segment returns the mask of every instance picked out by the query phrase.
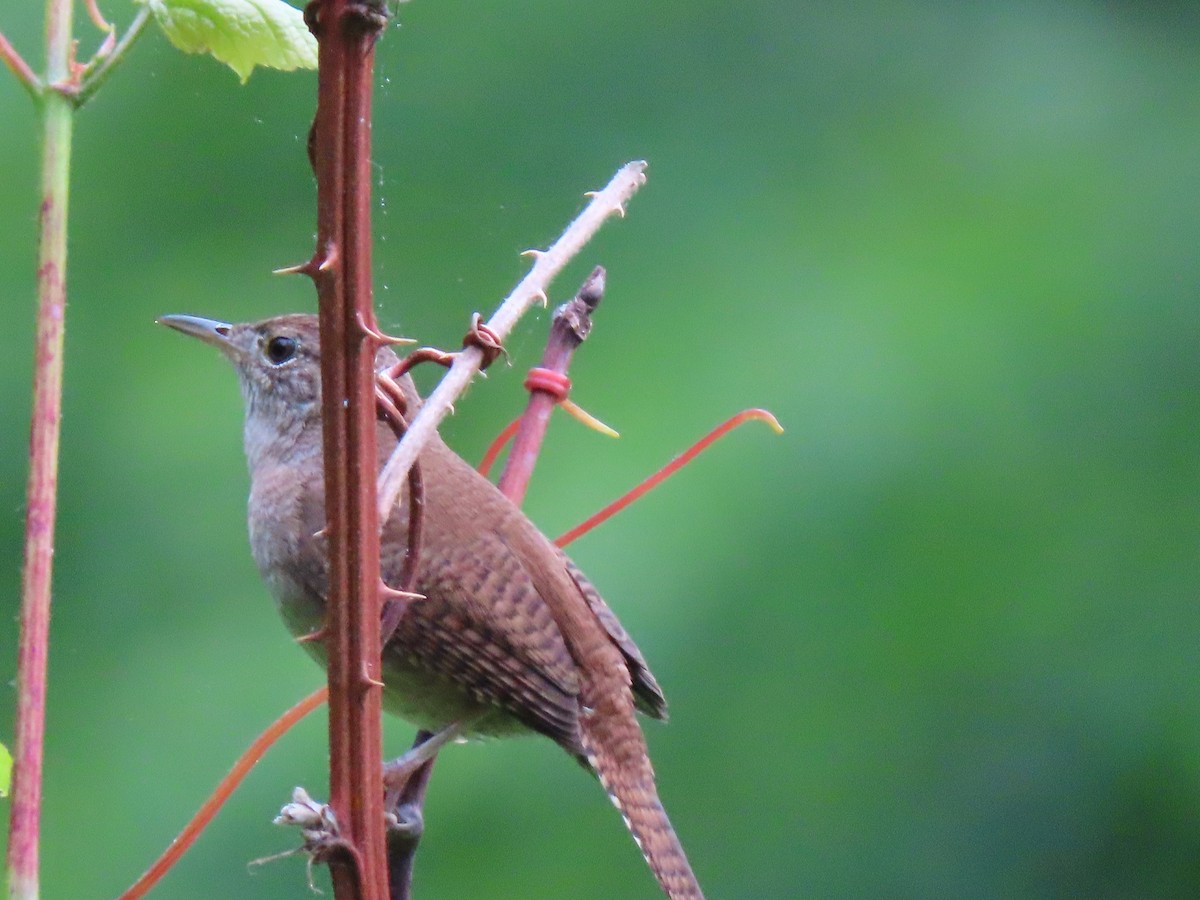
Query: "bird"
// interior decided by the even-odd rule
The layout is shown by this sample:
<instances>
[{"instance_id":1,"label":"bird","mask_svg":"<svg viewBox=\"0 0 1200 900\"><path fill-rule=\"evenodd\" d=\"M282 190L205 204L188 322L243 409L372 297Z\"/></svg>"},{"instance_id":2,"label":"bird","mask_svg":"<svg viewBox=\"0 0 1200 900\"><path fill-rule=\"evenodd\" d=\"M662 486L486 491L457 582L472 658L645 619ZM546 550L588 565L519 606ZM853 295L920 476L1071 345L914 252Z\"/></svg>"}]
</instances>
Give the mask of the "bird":
<instances>
[{"instance_id":1,"label":"bird","mask_svg":"<svg viewBox=\"0 0 1200 900\"><path fill-rule=\"evenodd\" d=\"M600 779L665 894L672 900L702 900L703 892L658 795L654 772L637 713L665 721L667 701L639 649L581 569L499 490L435 435L418 455L424 488L421 548L413 590L424 597L409 606L382 652L383 709L433 733L458 725L466 737L503 736L533 732L551 739ZM244 448L250 475L248 526L251 553L288 629L319 662L325 663L321 635L328 589L328 555L325 534L319 327L315 315L293 314L235 325L189 315L163 315L158 322L218 348L236 370L245 407ZM407 546L408 515L390 516L381 531L381 577L386 584L398 584ZM380 468L398 443L389 425L377 424ZM409 375L397 379L411 417L422 401ZM375 360L377 373L398 361L390 347L380 347Z\"/></svg>"}]
</instances>

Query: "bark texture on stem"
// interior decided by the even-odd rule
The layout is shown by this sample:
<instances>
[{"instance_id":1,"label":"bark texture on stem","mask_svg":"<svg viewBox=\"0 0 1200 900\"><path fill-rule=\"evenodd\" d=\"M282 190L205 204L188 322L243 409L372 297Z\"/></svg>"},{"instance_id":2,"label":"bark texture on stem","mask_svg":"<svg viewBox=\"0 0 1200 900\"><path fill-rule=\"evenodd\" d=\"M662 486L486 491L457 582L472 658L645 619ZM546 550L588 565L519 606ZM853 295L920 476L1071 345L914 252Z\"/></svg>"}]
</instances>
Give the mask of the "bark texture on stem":
<instances>
[{"instance_id":1,"label":"bark texture on stem","mask_svg":"<svg viewBox=\"0 0 1200 900\"><path fill-rule=\"evenodd\" d=\"M321 337L326 511L330 564L327 640L329 692L330 798L345 851L332 853L329 859L337 900L383 900L388 894L384 839L384 811L380 780L382 770L379 563L379 530L376 517L375 356L377 348L371 286L371 207L370 134L374 45L387 18L384 5L338 0L312 0L305 15L319 45L318 107L309 147L318 185L318 229L316 253L307 269L318 289Z\"/></svg>"},{"instance_id":2,"label":"bark texture on stem","mask_svg":"<svg viewBox=\"0 0 1200 900\"><path fill-rule=\"evenodd\" d=\"M42 99L42 173L39 241L38 302L23 574L23 593L18 657L16 734L7 867L10 897L17 900L37 897L39 888L39 843L48 646L57 486L63 363L63 342L66 296L67 228L70 156L73 123L71 105L66 98L48 91ZM72 0L52 0L47 5L47 79L52 83L68 76L71 48Z\"/></svg>"}]
</instances>

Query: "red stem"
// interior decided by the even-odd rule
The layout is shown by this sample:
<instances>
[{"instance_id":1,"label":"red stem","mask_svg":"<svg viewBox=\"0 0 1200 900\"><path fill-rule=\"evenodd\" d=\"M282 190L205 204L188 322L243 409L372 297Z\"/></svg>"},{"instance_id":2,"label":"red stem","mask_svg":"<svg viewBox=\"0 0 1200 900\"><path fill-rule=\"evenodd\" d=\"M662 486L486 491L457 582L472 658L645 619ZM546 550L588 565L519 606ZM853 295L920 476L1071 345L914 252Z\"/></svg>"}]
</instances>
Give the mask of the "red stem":
<instances>
[{"instance_id":1,"label":"red stem","mask_svg":"<svg viewBox=\"0 0 1200 900\"><path fill-rule=\"evenodd\" d=\"M303 718L324 703L327 697L327 687L322 687L290 708L257 737L242 755L171 844L141 877L117 899L120 900L137 900L146 894L185 853L257 762L276 741Z\"/></svg>"},{"instance_id":2,"label":"red stem","mask_svg":"<svg viewBox=\"0 0 1200 900\"><path fill-rule=\"evenodd\" d=\"M342 0L314 0L305 13L319 44L318 104L311 147L318 188L318 235L313 275L318 289L321 338L326 513L330 553L327 641L329 692L330 798L343 840L353 849L329 861L337 900L382 900L388 896L382 789L379 550L376 497L375 374L376 331L371 294L371 194L370 145L373 50L386 16L384 7Z\"/></svg>"},{"instance_id":3,"label":"red stem","mask_svg":"<svg viewBox=\"0 0 1200 900\"><path fill-rule=\"evenodd\" d=\"M490 473L491 469L499 455L507 444L514 437L523 420L519 417L508 424L497 436L489 446L477 468L480 474L486 477Z\"/></svg>"},{"instance_id":4,"label":"red stem","mask_svg":"<svg viewBox=\"0 0 1200 900\"><path fill-rule=\"evenodd\" d=\"M769 411L761 409L748 409L731 417L662 468L624 495L555 540L557 546L564 547L626 507L686 465L713 443L727 433L745 422L753 420L764 421L778 432L783 432L778 422Z\"/></svg>"},{"instance_id":5,"label":"red stem","mask_svg":"<svg viewBox=\"0 0 1200 900\"><path fill-rule=\"evenodd\" d=\"M539 453L551 413L563 396L548 390L531 387L528 405L522 417L497 488L516 505L520 506ZM575 298L556 309L540 367L565 376L574 352L586 337L591 327L590 315L602 298L605 285L605 270L597 266L584 282Z\"/></svg>"},{"instance_id":6,"label":"red stem","mask_svg":"<svg viewBox=\"0 0 1200 900\"><path fill-rule=\"evenodd\" d=\"M38 897L39 845L47 668L62 391L64 322L66 301L67 222L70 154L73 121L70 102L59 94L48 94L43 98L42 187L39 243L38 298L22 596L18 662L14 778L8 848L8 879L11 900ZM53 0L47 3L47 76L54 81L69 71L72 0Z\"/></svg>"}]
</instances>

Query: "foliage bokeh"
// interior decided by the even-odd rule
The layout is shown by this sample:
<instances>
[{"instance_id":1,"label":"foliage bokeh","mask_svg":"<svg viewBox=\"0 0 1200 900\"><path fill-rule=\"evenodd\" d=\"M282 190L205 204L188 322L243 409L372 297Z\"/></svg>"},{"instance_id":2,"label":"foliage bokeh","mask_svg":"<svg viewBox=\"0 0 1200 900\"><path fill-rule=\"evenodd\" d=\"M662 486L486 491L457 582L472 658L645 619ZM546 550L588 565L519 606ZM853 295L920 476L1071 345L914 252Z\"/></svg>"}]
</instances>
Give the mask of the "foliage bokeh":
<instances>
[{"instance_id":1,"label":"foliage bokeh","mask_svg":"<svg viewBox=\"0 0 1200 900\"><path fill-rule=\"evenodd\" d=\"M436 345L454 346L471 311L490 309L525 270L517 251L545 244L622 161L648 158L650 183L555 286L562 300L596 262L609 267L609 294L573 371L576 400L623 431L615 443L557 419L526 506L550 535L566 530L736 408L767 405L789 429L782 439L751 427L571 550L637 637L673 704L669 727L647 726L665 800L711 897L1196 896L1200 887L1200 682L1196 679L1200 532L1200 261L1200 15L1185 2L811 3L476 3L465 9L423 0L406 5L379 48L377 272L381 323ZM181 56L153 34L79 118L73 179L65 411L50 696L43 865L46 897L113 897L165 846L251 737L320 679L279 625L245 548L239 397L217 354L152 326L155 315L178 311L244 320L314 306L309 284L267 274L311 251L314 191L304 152L315 76L258 72L244 88L218 63ZM416 880L419 896L656 897L654 884L599 788L548 742L525 740L451 748L437 766ZM17 608L32 336L37 141L29 98L7 77L0 79L0 242L8 325L0 334L0 605L11 623ZM272 751L156 897L289 897L305 891L300 861L245 866L292 843L268 821L295 783L323 785L323 721L316 716ZM521 404L520 373L538 358L546 314L512 340L516 366L474 387L445 432L471 460ZM36 58L37 3L0 13L7 36ZM14 674L15 630L0 645L1 680ZM401 751L410 731L389 723L388 748ZM11 741L11 701L0 711L0 740Z\"/></svg>"}]
</instances>

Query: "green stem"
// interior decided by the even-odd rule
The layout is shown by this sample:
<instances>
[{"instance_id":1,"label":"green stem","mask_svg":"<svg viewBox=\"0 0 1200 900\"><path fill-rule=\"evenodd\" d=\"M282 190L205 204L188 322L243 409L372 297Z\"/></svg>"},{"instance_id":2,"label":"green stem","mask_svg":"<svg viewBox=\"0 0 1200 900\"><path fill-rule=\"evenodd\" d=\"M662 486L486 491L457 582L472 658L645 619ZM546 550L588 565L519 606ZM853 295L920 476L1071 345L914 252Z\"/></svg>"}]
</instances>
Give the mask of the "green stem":
<instances>
[{"instance_id":1,"label":"green stem","mask_svg":"<svg viewBox=\"0 0 1200 900\"><path fill-rule=\"evenodd\" d=\"M0 58L36 101L40 98L43 86L40 80L13 46L4 35L0 32Z\"/></svg>"},{"instance_id":2,"label":"green stem","mask_svg":"<svg viewBox=\"0 0 1200 900\"><path fill-rule=\"evenodd\" d=\"M93 69L85 73L81 84L73 96L73 101L76 108L82 107L96 92L106 80L116 66L121 62L131 46L143 32L151 17L151 13L148 6L142 6L131 24L110 53Z\"/></svg>"},{"instance_id":3,"label":"green stem","mask_svg":"<svg viewBox=\"0 0 1200 900\"><path fill-rule=\"evenodd\" d=\"M39 892L38 864L48 643L61 407L67 247L67 215L73 115L73 101L53 90L42 93L42 194L40 216L37 323L21 621L18 655L16 738L8 855L9 897L13 900L35 900ZM46 84L65 83L69 75L72 22L72 0L47 0L46 36L47 56Z\"/></svg>"}]
</instances>

